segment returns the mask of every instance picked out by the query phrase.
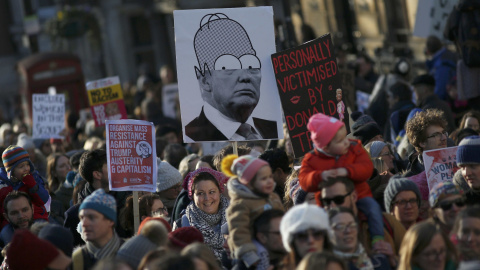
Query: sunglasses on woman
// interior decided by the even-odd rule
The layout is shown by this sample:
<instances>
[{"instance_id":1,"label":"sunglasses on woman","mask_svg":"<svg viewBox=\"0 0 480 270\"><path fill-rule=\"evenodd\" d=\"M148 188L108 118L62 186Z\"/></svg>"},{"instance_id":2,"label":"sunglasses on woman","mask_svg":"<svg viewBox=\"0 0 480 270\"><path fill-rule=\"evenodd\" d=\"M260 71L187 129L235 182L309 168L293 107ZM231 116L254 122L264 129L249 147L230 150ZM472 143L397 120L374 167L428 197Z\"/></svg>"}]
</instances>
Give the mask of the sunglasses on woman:
<instances>
[{"instance_id":1,"label":"sunglasses on woman","mask_svg":"<svg viewBox=\"0 0 480 270\"><path fill-rule=\"evenodd\" d=\"M443 211L447 211L451 209L454 203L457 207L464 207L466 204L465 198L459 198L452 201L443 201L439 203L439 207L442 208Z\"/></svg>"},{"instance_id":2,"label":"sunglasses on woman","mask_svg":"<svg viewBox=\"0 0 480 270\"><path fill-rule=\"evenodd\" d=\"M300 232L296 233L293 235L294 239L295 239L301 242L307 242L308 240L310 235L312 236L314 240L318 241L319 240L325 236L325 231L321 230L310 229L312 230L307 230Z\"/></svg>"}]
</instances>

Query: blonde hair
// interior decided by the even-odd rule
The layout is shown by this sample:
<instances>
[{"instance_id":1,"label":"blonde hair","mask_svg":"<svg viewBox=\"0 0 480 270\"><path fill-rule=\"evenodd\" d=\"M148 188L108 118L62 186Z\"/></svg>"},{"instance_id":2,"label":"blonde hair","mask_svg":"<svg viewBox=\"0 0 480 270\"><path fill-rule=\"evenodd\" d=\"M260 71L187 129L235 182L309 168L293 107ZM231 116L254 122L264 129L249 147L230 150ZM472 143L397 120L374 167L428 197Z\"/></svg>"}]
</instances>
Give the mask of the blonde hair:
<instances>
[{"instance_id":1,"label":"blonde hair","mask_svg":"<svg viewBox=\"0 0 480 270\"><path fill-rule=\"evenodd\" d=\"M415 257L419 255L430 243L435 235L440 234L445 243L446 249L447 249L446 260L452 259L457 260L457 255L455 249L453 245L450 241L442 232L438 226L431 222L426 221L413 225L406 233L402 242L399 253L400 257L399 265L397 269L400 270L412 270L412 266L418 266L415 261Z\"/></svg>"},{"instance_id":2,"label":"blonde hair","mask_svg":"<svg viewBox=\"0 0 480 270\"><path fill-rule=\"evenodd\" d=\"M181 255L189 257L193 260L195 258L199 259L203 261L207 264L209 270L219 270L221 269L219 264L215 256L211 250L207 245L200 243L196 242L191 244L187 246L181 251Z\"/></svg>"},{"instance_id":3,"label":"blonde hair","mask_svg":"<svg viewBox=\"0 0 480 270\"><path fill-rule=\"evenodd\" d=\"M326 269L330 263L336 263L340 265L343 270L346 270L347 268L344 261L341 259L328 252L316 252L312 252L307 254L301 261L295 270L309 270Z\"/></svg>"},{"instance_id":4,"label":"blonde hair","mask_svg":"<svg viewBox=\"0 0 480 270\"><path fill-rule=\"evenodd\" d=\"M373 164L375 169L380 173L382 173L388 170L388 168L383 159L379 157L375 157L377 158L371 158L371 160Z\"/></svg>"}]
</instances>

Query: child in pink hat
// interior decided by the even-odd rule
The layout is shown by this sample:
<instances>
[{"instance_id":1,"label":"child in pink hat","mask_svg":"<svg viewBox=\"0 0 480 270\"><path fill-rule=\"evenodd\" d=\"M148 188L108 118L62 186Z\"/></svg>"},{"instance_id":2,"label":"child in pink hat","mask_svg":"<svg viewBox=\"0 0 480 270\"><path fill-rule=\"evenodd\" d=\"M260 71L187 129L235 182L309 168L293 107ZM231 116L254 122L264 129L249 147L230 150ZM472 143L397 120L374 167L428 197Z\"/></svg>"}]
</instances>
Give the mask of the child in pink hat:
<instances>
[{"instance_id":1,"label":"child in pink hat","mask_svg":"<svg viewBox=\"0 0 480 270\"><path fill-rule=\"evenodd\" d=\"M276 185L273 177L271 168L268 162L250 155L241 156L229 155L222 160L221 167L224 174L231 177L227 184L229 195L231 200L227 212L227 219L229 230L229 237L228 244L235 259L242 260L245 265L249 268L253 265L257 265L256 270L264 269L266 270L269 264L269 258L267 261L265 255L258 254L259 250L258 245L252 238L253 234L253 222L263 213L268 210L273 209L284 210L282 202L280 198L274 191Z\"/></svg>"},{"instance_id":2,"label":"child in pink hat","mask_svg":"<svg viewBox=\"0 0 480 270\"><path fill-rule=\"evenodd\" d=\"M306 154L303 160L299 175L299 181L302 188L307 192L316 192L316 199L318 205L328 208L331 206L324 202L322 204L321 189L320 184L324 181L333 181L337 177L346 177L353 181L358 199L356 204L359 210L367 216L369 228L373 244L384 240L383 219L381 209L377 202L373 199L371 191L367 181L371 176L373 172L373 164L369 155L363 147L360 141L346 139L347 131L343 122L335 118L327 116L318 112L310 117L307 127L311 134L311 138L315 145L315 149Z\"/></svg>"}]
</instances>

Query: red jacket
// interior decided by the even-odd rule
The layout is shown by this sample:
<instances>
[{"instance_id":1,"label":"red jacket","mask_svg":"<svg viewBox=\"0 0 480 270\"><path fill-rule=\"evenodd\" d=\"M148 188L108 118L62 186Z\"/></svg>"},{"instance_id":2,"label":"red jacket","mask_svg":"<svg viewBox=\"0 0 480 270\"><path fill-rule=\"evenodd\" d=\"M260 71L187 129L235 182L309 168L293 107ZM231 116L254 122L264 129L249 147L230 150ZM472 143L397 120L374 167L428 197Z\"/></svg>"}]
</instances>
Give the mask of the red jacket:
<instances>
[{"instance_id":1,"label":"red jacket","mask_svg":"<svg viewBox=\"0 0 480 270\"><path fill-rule=\"evenodd\" d=\"M319 189L319 185L322 181L321 175L323 171L338 168L345 168L348 172L348 176L354 183L357 194L359 199L366 197L373 197L367 181L372 175L374 167L369 155L363 147L359 140L350 140L350 146L348 151L345 155L339 156L330 156L315 149L312 151L306 154L302 162L299 175L299 182L303 190L310 192L316 192L316 196L317 204L321 205L320 201L321 195L321 190Z\"/></svg>"}]
</instances>

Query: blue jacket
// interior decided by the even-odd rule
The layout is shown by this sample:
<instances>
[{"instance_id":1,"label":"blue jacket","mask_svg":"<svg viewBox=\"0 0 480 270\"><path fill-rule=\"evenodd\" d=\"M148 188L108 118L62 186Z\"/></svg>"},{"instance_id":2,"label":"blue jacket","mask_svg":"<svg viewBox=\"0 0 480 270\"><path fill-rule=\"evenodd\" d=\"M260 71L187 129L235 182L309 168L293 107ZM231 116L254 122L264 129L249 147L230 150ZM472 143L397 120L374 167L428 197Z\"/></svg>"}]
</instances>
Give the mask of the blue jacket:
<instances>
[{"instance_id":1,"label":"blue jacket","mask_svg":"<svg viewBox=\"0 0 480 270\"><path fill-rule=\"evenodd\" d=\"M456 74L456 59L455 55L444 47L435 53L435 54L431 60L427 60L426 62L429 72L435 79L435 93L439 98L443 100L447 100L448 95L446 87L450 81Z\"/></svg>"}]
</instances>

